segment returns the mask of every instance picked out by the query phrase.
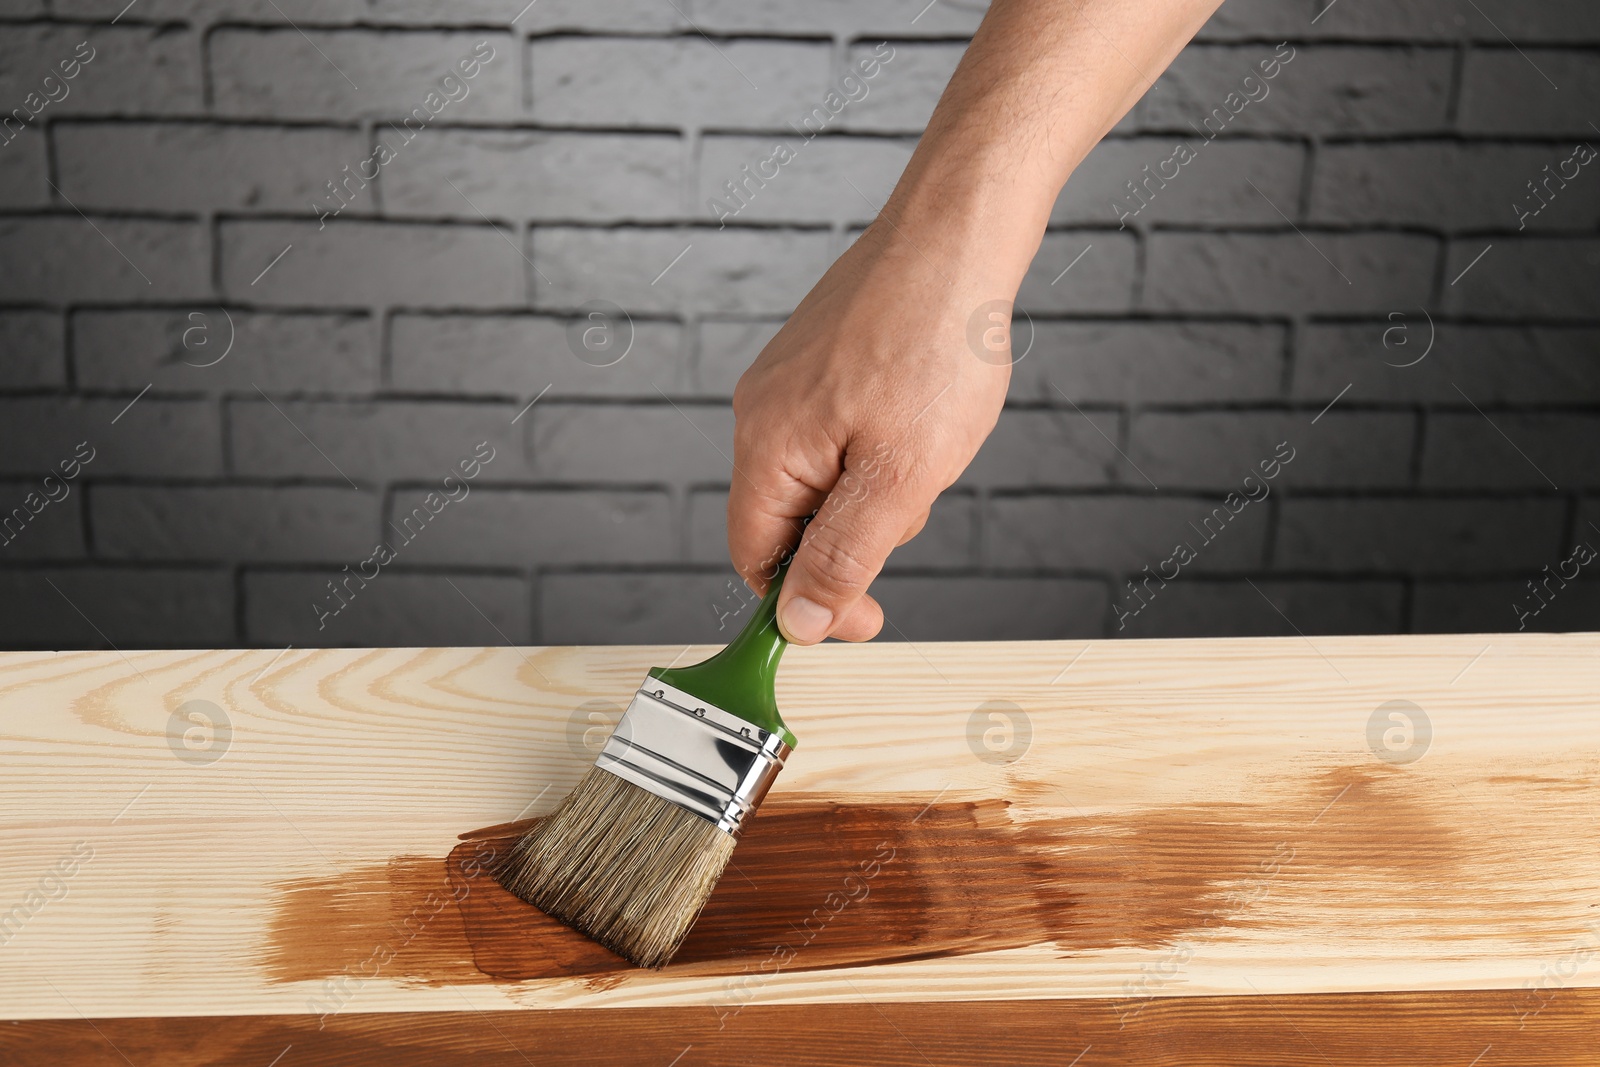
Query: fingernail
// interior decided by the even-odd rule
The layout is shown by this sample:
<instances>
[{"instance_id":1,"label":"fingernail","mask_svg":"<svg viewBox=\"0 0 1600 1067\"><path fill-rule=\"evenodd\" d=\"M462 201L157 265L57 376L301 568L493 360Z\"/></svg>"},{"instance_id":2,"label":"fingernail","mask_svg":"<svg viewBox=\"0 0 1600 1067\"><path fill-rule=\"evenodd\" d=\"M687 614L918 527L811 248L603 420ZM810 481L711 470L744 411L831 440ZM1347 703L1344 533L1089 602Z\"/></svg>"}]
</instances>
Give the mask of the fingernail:
<instances>
[{"instance_id":1,"label":"fingernail","mask_svg":"<svg viewBox=\"0 0 1600 1067\"><path fill-rule=\"evenodd\" d=\"M792 642L804 644L816 643L825 637L833 621L832 613L821 605L801 596L795 596L788 601L779 616L780 626L785 636Z\"/></svg>"}]
</instances>

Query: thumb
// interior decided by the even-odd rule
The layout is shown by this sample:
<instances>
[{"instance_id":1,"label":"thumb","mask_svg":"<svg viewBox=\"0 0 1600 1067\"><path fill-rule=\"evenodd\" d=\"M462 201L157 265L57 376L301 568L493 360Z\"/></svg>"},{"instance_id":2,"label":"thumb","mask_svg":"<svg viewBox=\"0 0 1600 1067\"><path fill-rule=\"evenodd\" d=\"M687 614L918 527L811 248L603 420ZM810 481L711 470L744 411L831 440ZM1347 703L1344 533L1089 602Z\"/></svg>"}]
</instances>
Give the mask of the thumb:
<instances>
[{"instance_id":1,"label":"thumb","mask_svg":"<svg viewBox=\"0 0 1600 1067\"><path fill-rule=\"evenodd\" d=\"M931 503L920 498L912 485L892 470L890 463L869 460L853 467L847 456L845 470L806 529L795 552L779 596L777 619L782 634L794 644L815 644L833 633L851 614L891 552Z\"/></svg>"}]
</instances>

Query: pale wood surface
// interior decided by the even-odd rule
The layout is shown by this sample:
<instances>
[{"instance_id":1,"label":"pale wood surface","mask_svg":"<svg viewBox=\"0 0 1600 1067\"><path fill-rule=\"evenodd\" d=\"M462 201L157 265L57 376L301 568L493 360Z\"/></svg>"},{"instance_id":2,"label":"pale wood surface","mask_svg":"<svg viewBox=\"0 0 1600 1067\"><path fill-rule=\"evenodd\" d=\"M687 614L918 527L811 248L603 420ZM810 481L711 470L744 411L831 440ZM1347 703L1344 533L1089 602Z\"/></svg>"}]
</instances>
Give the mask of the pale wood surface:
<instances>
[{"instance_id":1,"label":"pale wood surface","mask_svg":"<svg viewBox=\"0 0 1600 1067\"><path fill-rule=\"evenodd\" d=\"M1108 835L1144 814L1201 803L1247 806L1293 846L1329 833L1372 842L1374 860L1345 870L1293 865L1226 926L1187 938L1182 969L1150 991L1170 995L1518 987L1557 967L1564 986L1600 986L1600 920L1600 634L838 646L790 651L781 673L780 702L802 745L773 793L1010 798L1016 818L1053 811L1104 822ZM596 698L624 705L649 665L693 661L702 649L607 648L8 653L0 663L0 915L40 886L41 876L83 841L94 854L0 946L0 1018L303 1013L318 983L273 981L262 963L277 885L408 855L445 856L461 832L515 818L548 786L533 812L548 809L588 763L568 742L573 711ZM1124 996L1128 978L1173 957L1173 945L1063 953L1047 945L883 966L777 974L760 987L755 1003ZM572 980L428 985L375 979L361 988L349 1012L716 1004L728 997L726 977L676 977L669 971L599 985ZM1375 707L1400 698L1421 705L1433 723L1431 747L1419 761L1394 769L1368 751L1367 722ZM214 701L232 718L231 749L208 767L180 761L168 745L168 715L193 698ZM989 700L1014 701L1031 717L1033 745L1016 764L977 760L967 742L969 715ZM1427 850L1443 840L1449 857L1431 864Z\"/></svg>"}]
</instances>

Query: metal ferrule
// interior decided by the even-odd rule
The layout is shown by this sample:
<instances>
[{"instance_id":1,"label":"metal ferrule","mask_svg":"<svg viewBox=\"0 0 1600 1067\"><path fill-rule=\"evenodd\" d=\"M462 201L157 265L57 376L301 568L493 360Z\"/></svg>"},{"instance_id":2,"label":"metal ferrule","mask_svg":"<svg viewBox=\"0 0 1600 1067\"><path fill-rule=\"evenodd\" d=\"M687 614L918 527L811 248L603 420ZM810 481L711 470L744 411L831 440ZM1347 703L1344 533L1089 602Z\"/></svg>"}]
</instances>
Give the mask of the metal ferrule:
<instances>
[{"instance_id":1,"label":"metal ferrule","mask_svg":"<svg viewBox=\"0 0 1600 1067\"><path fill-rule=\"evenodd\" d=\"M771 733L672 686L651 678L640 688L597 759L596 766L712 822L729 835L737 835L746 819L760 803L791 750L780 734Z\"/></svg>"}]
</instances>

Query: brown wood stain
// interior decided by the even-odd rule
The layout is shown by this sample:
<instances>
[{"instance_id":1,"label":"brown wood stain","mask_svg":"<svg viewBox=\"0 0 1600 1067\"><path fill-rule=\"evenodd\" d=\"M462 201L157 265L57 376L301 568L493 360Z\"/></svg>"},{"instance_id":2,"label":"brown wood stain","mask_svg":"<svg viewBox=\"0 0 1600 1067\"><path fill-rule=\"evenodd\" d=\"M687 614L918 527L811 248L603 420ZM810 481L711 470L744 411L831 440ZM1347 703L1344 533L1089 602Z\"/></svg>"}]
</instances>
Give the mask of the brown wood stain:
<instances>
[{"instance_id":1,"label":"brown wood stain","mask_svg":"<svg viewBox=\"0 0 1600 1067\"><path fill-rule=\"evenodd\" d=\"M1241 905L1242 889L1264 886L1266 865L1293 878L1323 870L1343 877L1384 880L1450 874L1463 845L1394 772L1343 767L1314 778L1292 795L1249 802L1200 804L1095 817L997 800L881 799L852 803L801 794L774 794L754 819L699 921L667 973L687 975L756 973L870 965L1052 943L1064 954L1118 946L1156 947L1205 931L1243 927L1260 912ZM531 821L470 832L447 858L403 857L329 878L283 882L263 965L276 981L379 978L425 984L581 977L606 985L632 971L626 962L509 894L492 878L492 866Z\"/></svg>"}]
</instances>

